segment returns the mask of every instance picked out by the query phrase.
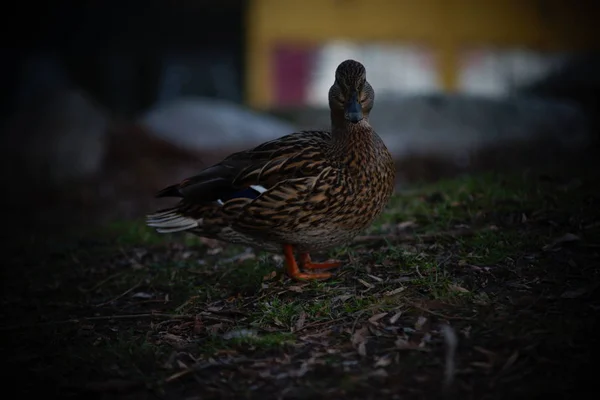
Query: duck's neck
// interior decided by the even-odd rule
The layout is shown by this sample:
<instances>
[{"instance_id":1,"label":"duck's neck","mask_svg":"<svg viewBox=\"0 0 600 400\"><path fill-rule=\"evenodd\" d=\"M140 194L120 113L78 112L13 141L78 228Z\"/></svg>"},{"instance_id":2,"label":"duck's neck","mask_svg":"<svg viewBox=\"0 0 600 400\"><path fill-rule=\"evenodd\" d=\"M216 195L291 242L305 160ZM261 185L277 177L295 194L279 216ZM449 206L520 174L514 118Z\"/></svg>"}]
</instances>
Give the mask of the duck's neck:
<instances>
[{"instance_id":1,"label":"duck's neck","mask_svg":"<svg viewBox=\"0 0 600 400\"><path fill-rule=\"evenodd\" d=\"M343 149L347 151L351 151L363 144L363 145L372 143L374 132L369 122L368 114L365 114L363 119L357 123L353 123L344 118L344 116L332 113L331 116L331 129L333 146L338 149Z\"/></svg>"}]
</instances>

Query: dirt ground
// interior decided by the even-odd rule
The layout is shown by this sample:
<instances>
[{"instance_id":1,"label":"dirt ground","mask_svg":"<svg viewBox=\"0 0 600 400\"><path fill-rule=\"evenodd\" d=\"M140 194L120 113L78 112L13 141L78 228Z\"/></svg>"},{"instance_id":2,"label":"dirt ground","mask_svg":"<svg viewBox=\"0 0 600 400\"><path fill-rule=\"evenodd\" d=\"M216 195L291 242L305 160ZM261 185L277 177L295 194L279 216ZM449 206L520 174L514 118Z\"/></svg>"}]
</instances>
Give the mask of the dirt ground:
<instances>
[{"instance_id":1,"label":"dirt ground","mask_svg":"<svg viewBox=\"0 0 600 400\"><path fill-rule=\"evenodd\" d=\"M352 244L321 256L345 261L329 282L292 283L282 272L280 256L182 235L161 236L143 225L143 219L117 221L101 228L18 229L11 240L5 240L2 307L2 358L6 365L4 390L60 398L117 399L320 398L393 399L448 398L477 399L540 398L551 395L567 398L591 384L592 356L598 342L597 317L600 306L600 175L596 162L508 173L472 174L427 184L414 184L398 193L377 223Z\"/></svg>"}]
</instances>

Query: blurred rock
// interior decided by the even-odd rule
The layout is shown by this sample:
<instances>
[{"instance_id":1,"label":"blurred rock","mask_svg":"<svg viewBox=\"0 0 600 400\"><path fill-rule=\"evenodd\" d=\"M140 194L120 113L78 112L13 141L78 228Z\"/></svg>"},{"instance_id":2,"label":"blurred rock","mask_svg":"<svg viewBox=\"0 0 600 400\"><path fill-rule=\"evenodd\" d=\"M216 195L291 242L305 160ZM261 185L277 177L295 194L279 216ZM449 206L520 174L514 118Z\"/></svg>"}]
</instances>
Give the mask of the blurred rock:
<instances>
[{"instance_id":1,"label":"blurred rock","mask_svg":"<svg viewBox=\"0 0 600 400\"><path fill-rule=\"evenodd\" d=\"M2 139L3 160L10 165L5 165L3 173L28 175L31 184L42 185L66 184L73 181L91 177L99 171L104 156L106 136L109 120L105 112L83 93L77 90L60 89L47 92L17 112L8 125L6 133Z\"/></svg>"},{"instance_id":2,"label":"blurred rock","mask_svg":"<svg viewBox=\"0 0 600 400\"><path fill-rule=\"evenodd\" d=\"M589 137L589 132L586 118L582 111L575 106L564 102L536 98L516 97L504 99L496 99L465 96L437 96L390 99L381 103L379 108L373 112L373 117L381 133L390 143L397 157L417 153L435 153L453 157L460 163L468 164L470 154L499 145L501 146L514 143L525 143L540 139L556 142L566 147L576 147L586 143Z\"/></svg>"},{"instance_id":3,"label":"blurred rock","mask_svg":"<svg viewBox=\"0 0 600 400\"><path fill-rule=\"evenodd\" d=\"M112 205L115 217L140 217L153 208L160 207L173 203L174 199L155 199L154 194L164 187L197 173L205 166L203 154L195 151L177 146L158 137L147 128L138 124L121 124L110 130L106 156L104 160L102 173L93 185L89 186L87 197L92 201L100 199L104 202Z\"/></svg>"},{"instance_id":4,"label":"blurred rock","mask_svg":"<svg viewBox=\"0 0 600 400\"><path fill-rule=\"evenodd\" d=\"M9 188L13 195L2 197L3 208L11 210L9 217L18 221L18 228L26 231L35 225L37 231L46 229L52 231L104 223L124 218L141 218L147 213L174 203L177 199L157 199L153 196L159 189L198 172L202 167L201 155L175 146L156 137L145 128L135 124L112 122L105 135L103 155L96 172L80 179L59 183L38 182L40 174L33 174L28 170L13 169L10 173Z\"/></svg>"},{"instance_id":5,"label":"blurred rock","mask_svg":"<svg viewBox=\"0 0 600 400\"><path fill-rule=\"evenodd\" d=\"M224 153L243 149L294 132L297 128L272 116L254 112L250 110L226 101L193 97L188 97L164 104L159 104L140 118L139 123L161 138L178 146L200 152L216 150Z\"/></svg>"},{"instance_id":6,"label":"blurred rock","mask_svg":"<svg viewBox=\"0 0 600 400\"><path fill-rule=\"evenodd\" d=\"M521 93L565 100L575 103L583 109L592 121L593 125L593 131L600 135L600 52L593 53L581 54L570 58L561 68L551 74L540 80L520 89Z\"/></svg>"},{"instance_id":7,"label":"blurred rock","mask_svg":"<svg viewBox=\"0 0 600 400\"><path fill-rule=\"evenodd\" d=\"M525 96L497 99L469 96L441 94L405 97L378 97L372 115L373 125L384 140L397 160L422 156L435 156L454 163L460 168L469 166L478 153L495 148L535 142L569 149L586 145L590 136L589 121L585 114L576 104L564 101ZM140 123L162 139L188 149L206 153L205 163L209 164L228 154L301 129L329 129L329 110L304 109L287 115L297 122L298 127L275 118L266 116L226 102L199 98L187 98L155 108L142 117ZM510 163L509 156L505 162Z\"/></svg>"},{"instance_id":8,"label":"blurred rock","mask_svg":"<svg viewBox=\"0 0 600 400\"><path fill-rule=\"evenodd\" d=\"M440 94L408 97L378 97L372 116L373 125L389 147L397 162L400 181L427 180L478 169L517 168L551 162L555 156L585 147L590 139L589 121L585 113L574 103L523 95L504 99L497 99L458 95L444 95ZM279 113L285 118L295 122L297 126L283 122L278 118L268 117L225 102L194 98L184 99L155 108L142 118L140 124L167 142L197 152L204 166L215 163L232 152L244 149L301 129L329 129L329 112L325 109L304 109Z\"/></svg>"},{"instance_id":9,"label":"blurred rock","mask_svg":"<svg viewBox=\"0 0 600 400\"><path fill-rule=\"evenodd\" d=\"M56 97L63 106L48 104L36 112L22 113L11 129L10 148L3 147L11 192L19 195L5 196L3 200L23 229L40 222L51 230L124 218L143 218L144 214L172 204L178 199L155 199L154 194L163 187L195 174L233 152L298 130L293 125L231 105L205 100L177 102L149 113L139 122L111 122L81 95L71 93ZM531 165L534 160L547 165L570 161L562 156L571 149L578 150L587 140L586 119L577 108L564 103L522 98L513 102L438 96L378 101L379 112L373 114L373 124L395 154L399 178L402 182L432 180L478 169L504 169ZM310 111L300 114L306 128L328 127L328 111ZM69 119L77 110L81 114Z\"/></svg>"},{"instance_id":10,"label":"blurred rock","mask_svg":"<svg viewBox=\"0 0 600 400\"><path fill-rule=\"evenodd\" d=\"M373 126L386 143L396 159L425 155L436 155L443 158L455 160L458 165L467 166L473 154L495 147L515 144L544 141L552 142L562 147L575 148L586 145L590 137L588 118L582 110L572 103L555 100L521 96L504 99L497 99L445 94L390 98L377 98L371 117ZM296 113L298 124L301 128L326 127L329 123L328 110L300 110ZM509 154L506 161L510 161Z\"/></svg>"}]
</instances>

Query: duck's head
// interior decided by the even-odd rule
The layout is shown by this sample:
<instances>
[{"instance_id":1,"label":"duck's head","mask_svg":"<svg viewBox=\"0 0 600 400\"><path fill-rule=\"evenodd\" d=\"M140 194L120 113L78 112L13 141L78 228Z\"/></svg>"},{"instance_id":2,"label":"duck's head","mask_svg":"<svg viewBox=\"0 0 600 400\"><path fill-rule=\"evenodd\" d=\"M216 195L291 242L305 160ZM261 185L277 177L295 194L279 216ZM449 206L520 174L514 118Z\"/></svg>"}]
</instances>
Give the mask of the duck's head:
<instances>
[{"instance_id":1,"label":"duck's head","mask_svg":"<svg viewBox=\"0 0 600 400\"><path fill-rule=\"evenodd\" d=\"M374 93L373 89L366 79L366 72L365 68L361 63L354 60L345 60L337 68L335 74L335 81L329 92L329 104L332 114L343 115L346 120L355 124L367 117L373 106L374 100Z\"/></svg>"}]
</instances>

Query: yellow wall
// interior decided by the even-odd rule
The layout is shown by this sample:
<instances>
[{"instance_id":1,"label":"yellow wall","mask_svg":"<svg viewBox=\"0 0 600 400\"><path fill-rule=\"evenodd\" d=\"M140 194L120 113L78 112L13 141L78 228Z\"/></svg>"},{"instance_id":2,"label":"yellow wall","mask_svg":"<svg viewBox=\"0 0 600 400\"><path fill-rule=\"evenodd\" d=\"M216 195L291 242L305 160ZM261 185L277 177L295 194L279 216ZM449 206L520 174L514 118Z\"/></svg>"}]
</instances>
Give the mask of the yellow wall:
<instances>
[{"instance_id":1,"label":"yellow wall","mask_svg":"<svg viewBox=\"0 0 600 400\"><path fill-rule=\"evenodd\" d=\"M274 42L293 41L304 43L319 44L334 39L359 41L415 42L430 45L437 52L438 66L441 81L446 90L451 91L456 86L458 50L462 47L481 44L510 47L523 46L544 50L572 50L585 49L598 46L593 34L596 20L592 14L596 7L593 0L392 0L252 0L248 15L247 58L247 102L255 108L268 108L271 104L271 49Z\"/></svg>"}]
</instances>

